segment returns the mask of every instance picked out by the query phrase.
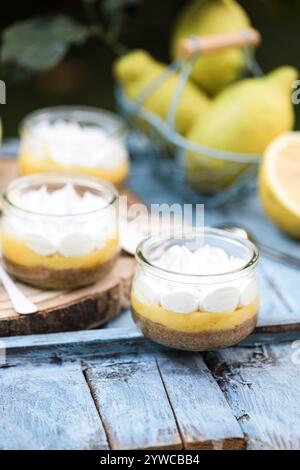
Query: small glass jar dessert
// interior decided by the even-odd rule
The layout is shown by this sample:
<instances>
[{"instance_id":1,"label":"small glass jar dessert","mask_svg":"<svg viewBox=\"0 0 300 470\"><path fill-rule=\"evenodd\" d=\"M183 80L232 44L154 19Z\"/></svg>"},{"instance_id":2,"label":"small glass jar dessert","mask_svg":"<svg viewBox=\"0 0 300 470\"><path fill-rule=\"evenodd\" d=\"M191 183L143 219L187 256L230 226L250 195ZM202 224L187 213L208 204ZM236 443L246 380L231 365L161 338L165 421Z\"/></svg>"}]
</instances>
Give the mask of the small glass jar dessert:
<instances>
[{"instance_id":1,"label":"small glass jar dessert","mask_svg":"<svg viewBox=\"0 0 300 470\"><path fill-rule=\"evenodd\" d=\"M2 228L1 236L3 261L7 271L21 281L41 288L54 289L72 289L93 283L108 273L111 269L118 255L119 250L118 237L118 216L117 211L118 197L116 189L108 183L92 178L51 174L20 177L9 184L4 197Z\"/></svg>"},{"instance_id":2,"label":"small glass jar dessert","mask_svg":"<svg viewBox=\"0 0 300 470\"><path fill-rule=\"evenodd\" d=\"M203 351L227 347L238 343L250 334L256 327L259 302L257 283L255 277L255 272L258 261L258 252L256 247L250 242L218 229L205 228L200 232L186 234L177 240L162 236L151 237L140 243L136 251L137 269L132 288L131 301L133 318L145 336L163 345L178 349L194 351Z\"/></svg>"},{"instance_id":3,"label":"small glass jar dessert","mask_svg":"<svg viewBox=\"0 0 300 470\"><path fill-rule=\"evenodd\" d=\"M128 175L128 156L125 142L127 134L126 126L120 118L112 113L99 109L86 107L78 108L70 106L64 106L39 110L28 115L21 125L21 142L18 161L20 175L26 175L36 173L59 172L93 176L109 182L117 186L121 185Z\"/></svg>"}]
</instances>

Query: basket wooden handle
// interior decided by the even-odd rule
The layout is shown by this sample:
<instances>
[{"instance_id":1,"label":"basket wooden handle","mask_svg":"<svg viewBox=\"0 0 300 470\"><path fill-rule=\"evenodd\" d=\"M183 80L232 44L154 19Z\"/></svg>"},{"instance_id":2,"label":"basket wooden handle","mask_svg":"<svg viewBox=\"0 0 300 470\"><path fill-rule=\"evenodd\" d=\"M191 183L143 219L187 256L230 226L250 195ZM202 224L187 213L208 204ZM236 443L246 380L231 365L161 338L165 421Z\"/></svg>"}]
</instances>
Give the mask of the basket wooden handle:
<instances>
[{"instance_id":1,"label":"basket wooden handle","mask_svg":"<svg viewBox=\"0 0 300 470\"><path fill-rule=\"evenodd\" d=\"M231 47L243 47L249 45L257 45L260 43L261 39L260 33L256 30L252 28L248 28L241 31L227 34L204 36L195 36L187 39L180 45L180 56L187 59L192 57L197 54L202 53L208 53Z\"/></svg>"}]
</instances>

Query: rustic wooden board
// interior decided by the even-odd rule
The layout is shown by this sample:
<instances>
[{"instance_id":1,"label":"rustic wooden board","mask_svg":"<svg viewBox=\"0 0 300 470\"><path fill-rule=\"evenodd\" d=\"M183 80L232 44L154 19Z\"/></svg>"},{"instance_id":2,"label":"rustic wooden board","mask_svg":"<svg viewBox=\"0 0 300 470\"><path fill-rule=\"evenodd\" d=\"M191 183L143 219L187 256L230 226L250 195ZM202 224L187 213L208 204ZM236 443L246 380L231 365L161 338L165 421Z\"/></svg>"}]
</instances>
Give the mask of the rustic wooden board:
<instances>
[{"instance_id":1,"label":"rustic wooden board","mask_svg":"<svg viewBox=\"0 0 300 470\"><path fill-rule=\"evenodd\" d=\"M131 280L135 267L134 261L131 257L121 256L110 274L104 279L90 286L70 291L45 291L22 284L17 282L18 287L37 305L39 310L36 314L19 316L13 309L4 288L0 285L0 337L4 336L65 331L73 331L101 326L119 314L122 309L128 308L129 304Z\"/></svg>"},{"instance_id":2,"label":"rustic wooden board","mask_svg":"<svg viewBox=\"0 0 300 470\"><path fill-rule=\"evenodd\" d=\"M113 270L105 279L101 280L94 285L72 291L45 291L18 283L18 287L38 306L39 310L37 314L22 316L16 314L3 287L0 285L0 336L44 333L48 332L71 331L99 327L118 315L122 309L129 307L130 288L135 266L132 258L121 253ZM5 187L17 174L16 160L0 158L0 190L3 191ZM124 190L129 199L129 203L135 202L135 196L128 191Z\"/></svg>"},{"instance_id":3,"label":"rustic wooden board","mask_svg":"<svg viewBox=\"0 0 300 470\"><path fill-rule=\"evenodd\" d=\"M244 432L249 436L248 445L249 449L300 449L300 377L299 373L300 353L300 342L299 345L290 343L273 346L266 346L250 349L235 348L208 354L207 360L224 393L233 412Z\"/></svg>"},{"instance_id":4,"label":"rustic wooden board","mask_svg":"<svg viewBox=\"0 0 300 470\"><path fill-rule=\"evenodd\" d=\"M0 449L50 450L57 449L107 449L108 445L103 427L89 389L79 365L75 364L54 365L49 364L42 367L33 367L27 365L21 368L9 368L1 369L0 378L0 400L1 416Z\"/></svg>"}]
</instances>

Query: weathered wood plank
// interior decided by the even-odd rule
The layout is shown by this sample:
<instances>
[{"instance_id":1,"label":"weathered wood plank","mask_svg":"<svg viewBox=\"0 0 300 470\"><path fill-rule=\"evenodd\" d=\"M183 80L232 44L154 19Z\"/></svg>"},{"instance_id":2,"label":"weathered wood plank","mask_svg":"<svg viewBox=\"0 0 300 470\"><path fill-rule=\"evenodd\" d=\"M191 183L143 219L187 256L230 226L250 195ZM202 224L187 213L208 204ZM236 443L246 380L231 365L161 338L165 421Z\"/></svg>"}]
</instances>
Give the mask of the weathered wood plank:
<instances>
[{"instance_id":1,"label":"weathered wood plank","mask_svg":"<svg viewBox=\"0 0 300 470\"><path fill-rule=\"evenodd\" d=\"M56 449L108 449L106 437L101 421L80 367L80 365L63 365L63 366L49 365L41 367L15 367L1 370L0 377L0 449L45 449L49 450Z\"/></svg>"},{"instance_id":2,"label":"weathered wood plank","mask_svg":"<svg viewBox=\"0 0 300 470\"><path fill-rule=\"evenodd\" d=\"M179 354L169 352L129 331L120 339L120 331L112 330L50 335L40 337L20 337L7 339L7 350L9 361L16 367L0 369L0 404L1 422L7 421L6 416L14 416L14 412L9 410L3 415L2 408L7 409L9 398L3 377L9 377L8 383L18 384L16 396L19 396L22 409L24 400L34 409L33 403L36 390L46 388L38 385L40 381L39 375L33 379L26 370L42 371L45 367L39 364L47 362L59 364L65 360L99 361L98 366L91 365L91 371L99 369L100 381L95 374L95 380L97 391L98 407L102 399L110 403L104 410L107 415L108 422L117 423L117 435L121 441L129 426L131 430L126 439L129 449L132 438L147 440L147 425L141 437L138 430L144 426L141 421L131 418L137 416L145 421L145 416L150 413L154 405L148 404L148 408L144 409L143 404L149 393L155 401L155 406L160 403L163 384L158 385L159 391L149 383L148 379L144 382L145 377L154 374L153 356L157 358L162 378L178 422L180 432L187 447L192 447L191 441L198 438L202 423L200 409L202 392L204 395L203 402L211 401L211 393L205 393L200 384L201 375L188 377L195 366L189 363L188 354L180 353L180 360L171 358ZM208 354L209 364L214 370L229 403L244 432L250 435L250 448L272 448L285 436L284 447L298 448L296 440L299 435L300 420L299 411L295 408L299 402L300 379L296 365L290 366L290 355L296 351L287 344L265 349L260 348L252 349L239 348ZM55 391L47 401L55 402L55 396L66 396L62 407L74 402L72 392L68 391L69 385L65 384L63 389L58 388L62 378L56 374L60 366L51 366L48 375L49 380L56 382ZM140 356L146 362L145 354L139 355L147 349L152 357L150 375L146 366L133 364L137 369L136 375L130 364L138 361ZM0 445L11 444L8 438L4 439L3 434L10 435L16 426L15 422L10 428L4 427L0 433ZM151 436L152 442L157 440L158 427L156 423L162 421L153 414L149 424L157 430ZM186 416L188 394L186 388L191 392L193 413L192 417ZM22 431L24 435L18 435L20 448L29 448L23 426ZM208 426L210 421L220 417L208 414L209 408L204 415ZM137 406L131 393L138 389L139 400ZM194 417L196 422L193 436L190 423ZM75 401L75 409L80 408L81 398ZM178 411L176 400L182 405L182 410ZM52 418L46 414L45 423L49 418L51 428ZM218 434L215 445L221 447ZM19 380L5 374L16 374ZM175 424L170 417L170 410L168 409L168 420ZM53 422L61 423L54 414ZM67 411L63 408L59 413L63 416ZM290 383L290 388L282 387L285 383ZM82 422L82 412L76 417ZM120 425L125 419L127 428ZM17 415L22 416L22 412L17 408ZM133 353L130 359L126 356L129 352ZM115 408L109 409L112 400ZM185 357L188 364L181 364ZM115 374L111 381L110 373ZM117 384L118 377L123 379ZM44 401L43 395L38 395ZM95 390L90 382L90 387ZM166 430L164 435L169 435ZM118 393L112 393L116 389Z\"/></svg>"},{"instance_id":3,"label":"weathered wood plank","mask_svg":"<svg viewBox=\"0 0 300 470\"><path fill-rule=\"evenodd\" d=\"M151 351L166 351L167 349L144 338L142 334L136 329L130 328L108 328L98 330L58 333L52 334L19 336L15 337L0 338L0 346L6 348L7 365L14 365L38 362L39 363L44 362L69 360L67 361L87 360L91 358L100 358L108 355L119 356L123 354ZM289 340L293 341L300 338L298 331L288 331L274 334L262 332L258 329L249 337L241 343L250 346L255 346L258 344L269 344L272 342L285 342Z\"/></svg>"},{"instance_id":4,"label":"weathered wood plank","mask_svg":"<svg viewBox=\"0 0 300 470\"><path fill-rule=\"evenodd\" d=\"M300 449L300 381L299 366L300 352L296 353L291 344L282 344L274 346L262 347L251 349L235 348L207 354L207 361L219 383L235 416L238 420L243 430L249 437L248 448L253 449Z\"/></svg>"},{"instance_id":5,"label":"weathered wood plank","mask_svg":"<svg viewBox=\"0 0 300 470\"><path fill-rule=\"evenodd\" d=\"M51 334L11 337L0 339L0 346L6 350L6 366L14 366L30 364L38 364L51 362L59 363L63 361L84 361L100 359L108 356L119 357L125 354L162 350L167 349L143 337L142 333L123 328L119 329L110 329Z\"/></svg>"},{"instance_id":6,"label":"weathered wood plank","mask_svg":"<svg viewBox=\"0 0 300 470\"><path fill-rule=\"evenodd\" d=\"M116 328L112 329L108 328L102 328L104 329L87 330L46 334L5 337L0 339L5 343L7 351L12 351L32 349L38 349L39 351L50 348L57 348L65 345L68 349L71 345L98 342L103 343L103 344L128 338L135 339L144 336L136 330L132 330L131 328Z\"/></svg>"},{"instance_id":7,"label":"weathered wood plank","mask_svg":"<svg viewBox=\"0 0 300 470\"><path fill-rule=\"evenodd\" d=\"M269 327L266 332L262 328L257 328L251 335L240 343L239 342L239 346L247 346L247 347L251 346L253 347L261 345L279 344L285 342L299 340L300 338L300 330L296 329L290 329L290 330L286 328L285 331L278 331L276 327L274 333Z\"/></svg>"},{"instance_id":8,"label":"weathered wood plank","mask_svg":"<svg viewBox=\"0 0 300 470\"><path fill-rule=\"evenodd\" d=\"M160 373L175 415L185 449L201 450L206 449L245 449L245 442L243 433L231 411L220 389L200 355L177 353L165 353L156 355Z\"/></svg>"},{"instance_id":9,"label":"weathered wood plank","mask_svg":"<svg viewBox=\"0 0 300 470\"><path fill-rule=\"evenodd\" d=\"M91 365L86 372L86 377L93 391L93 395L98 407L108 438L110 447L114 449L182 449L182 444L172 410L170 406L153 356L138 355L109 360L105 363Z\"/></svg>"},{"instance_id":10,"label":"weathered wood plank","mask_svg":"<svg viewBox=\"0 0 300 470\"><path fill-rule=\"evenodd\" d=\"M260 328L277 327L281 331L285 325L300 324L300 312L299 299L297 302L298 292L296 286L300 284L300 271L291 269L278 263L275 265L272 261L264 259L261 264L259 271L259 276L261 299L261 313L258 324Z\"/></svg>"}]
</instances>

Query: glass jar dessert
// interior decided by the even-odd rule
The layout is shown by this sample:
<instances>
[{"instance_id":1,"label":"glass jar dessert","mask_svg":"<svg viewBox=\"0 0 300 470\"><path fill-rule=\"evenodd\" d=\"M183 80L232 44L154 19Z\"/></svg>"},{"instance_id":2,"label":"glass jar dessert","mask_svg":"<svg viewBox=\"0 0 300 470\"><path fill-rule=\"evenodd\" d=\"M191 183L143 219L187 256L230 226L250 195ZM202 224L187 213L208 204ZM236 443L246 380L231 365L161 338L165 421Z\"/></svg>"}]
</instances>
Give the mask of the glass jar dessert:
<instances>
[{"instance_id":1,"label":"glass jar dessert","mask_svg":"<svg viewBox=\"0 0 300 470\"><path fill-rule=\"evenodd\" d=\"M133 283L131 298L133 318L145 336L163 345L178 349L194 351L203 351L227 347L238 343L250 334L256 326L259 303L258 289L255 274L258 258L257 248L250 241L242 239L222 230L205 228L200 232L187 234L177 239L161 236L149 238L140 243L136 251L137 269Z\"/></svg>"},{"instance_id":2,"label":"glass jar dessert","mask_svg":"<svg viewBox=\"0 0 300 470\"><path fill-rule=\"evenodd\" d=\"M21 125L21 142L18 160L20 175L26 175L36 173L59 172L93 176L109 182L117 186L121 185L128 175L128 156L125 142L127 134L125 123L120 118L112 113L95 108L65 106L39 110L28 115Z\"/></svg>"},{"instance_id":3,"label":"glass jar dessert","mask_svg":"<svg viewBox=\"0 0 300 470\"><path fill-rule=\"evenodd\" d=\"M119 250L118 239L118 216L117 212L118 194L114 187L109 184L92 178L61 175L57 174L42 174L16 178L8 187L4 196L2 228L1 236L3 261L7 271L21 281L41 288L54 289L72 289L93 283L108 273L111 269L118 255Z\"/></svg>"}]
</instances>

